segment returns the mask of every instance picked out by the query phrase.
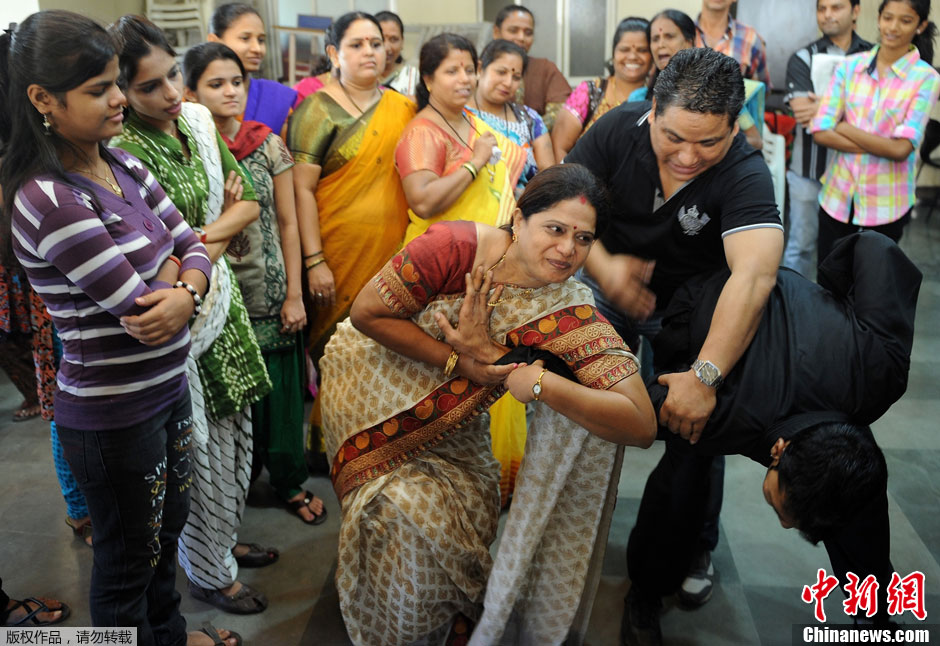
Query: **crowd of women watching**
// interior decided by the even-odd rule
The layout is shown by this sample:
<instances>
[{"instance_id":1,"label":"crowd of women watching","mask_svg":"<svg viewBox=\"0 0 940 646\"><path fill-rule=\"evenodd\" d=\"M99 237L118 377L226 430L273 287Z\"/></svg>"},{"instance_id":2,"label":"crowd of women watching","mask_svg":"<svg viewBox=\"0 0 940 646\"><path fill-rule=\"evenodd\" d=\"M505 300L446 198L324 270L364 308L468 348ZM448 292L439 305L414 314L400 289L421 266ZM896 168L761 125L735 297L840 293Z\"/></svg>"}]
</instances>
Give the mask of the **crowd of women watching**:
<instances>
[{"instance_id":1,"label":"crowd of women watching","mask_svg":"<svg viewBox=\"0 0 940 646\"><path fill-rule=\"evenodd\" d=\"M14 417L50 420L56 469L67 506L66 523L95 550L90 613L96 626L137 626L140 644L241 643L228 631L186 634L174 585L178 556L193 596L231 613L261 613L269 603L264 593L238 581L238 569L275 563L279 551L239 537L248 488L264 467L284 507L309 525L325 521L328 505L303 487L310 468L330 474L344 510L338 577L341 604L353 641L371 642L384 630L407 642L429 636L455 611L471 617L490 565L488 546L519 467L527 424L524 403L544 396L552 411L599 439L648 446L655 426L635 358L594 309L590 293L572 280L608 215L604 189L580 166L555 167L598 119L624 102L642 101L673 54L695 43L695 23L678 10L621 20L614 34L606 71L572 90L553 62L529 56L536 27L531 11L511 4L496 17L492 41L480 52L464 37L446 32L422 43L416 67L403 61L404 24L393 12L344 14L327 30L327 66L293 88L256 76L266 54L266 25L252 7L234 2L214 11L207 42L189 49L181 61L161 30L141 16L124 16L108 28L63 10L36 13L0 37L0 77L2 160L4 270L0 277L0 323L5 340L4 367L25 400ZM368 567L393 567L402 582L414 576L408 561L382 562L388 541L438 555L426 590L408 598L422 620L407 627L385 611L406 602L379 588ZM565 380L527 355L496 365L525 331L549 337L556 330L588 329L601 340L590 353L560 340L552 354L565 358L570 375ZM431 508L443 511L447 536L414 534L424 519L401 495L401 484L418 483ZM388 387L359 399L350 392L374 377ZM363 532L367 518L392 518L378 533ZM359 554L372 554L378 563L346 567ZM323 388L306 419L305 395ZM431 597L453 599L446 606L425 603Z\"/></svg>"}]
</instances>

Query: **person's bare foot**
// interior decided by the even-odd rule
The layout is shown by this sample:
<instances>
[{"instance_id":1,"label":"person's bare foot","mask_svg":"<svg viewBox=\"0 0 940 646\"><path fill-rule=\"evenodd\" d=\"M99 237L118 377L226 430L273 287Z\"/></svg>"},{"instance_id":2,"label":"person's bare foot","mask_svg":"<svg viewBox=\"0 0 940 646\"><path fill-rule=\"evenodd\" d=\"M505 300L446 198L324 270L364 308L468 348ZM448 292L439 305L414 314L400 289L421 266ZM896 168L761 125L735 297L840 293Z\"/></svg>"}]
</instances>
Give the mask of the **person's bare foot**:
<instances>
[{"instance_id":1,"label":"person's bare foot","mask_svg":"<svg viewBox=\"0 0 940 646\"><path fill-rule=\"evenodd\" d=\"M41 405L37 402L33 402L23 401L19 408L13 413L13 417L14 421L24 421L39 416L41 413Z\"/></svg>"},{"instance_id":2,"label":"person's bare foot","mask_svg":"<svg viewBox=\"0 0 940 646\"><path fill-rule=\"evenodd\" d=\"M307 523L313 522L317 517L322 515L324 511L324 501L317 496L313 496L308 505L296 505L295 510L298 515ZM302 491L288 500L288 504L301 503L305 500L306 491Z\"/></svg>"},{"instance_id":3,"label":"person's bare foot","mask_svg":"<svg viewBox=\"0 0 940 646\"><path fill-rule=\"evenodd\" d=\"M214 646L215 643L211 637L202 631L192 631L187 634L187 646ZM230 631L223 629L216 629L219 638L222 639L226 646L237 646L237 641L235 637L231 635Z\"/></svg>"},{"instance_id":4,"label":"person's bare foot","mask_svg":"<svg viewBox=\"0 0 940 646\"><path fill-rule=\"evenodd\" d=\"M46 605L47 611L37 613L22 625L26 626L49 625L57 623L68 616L67 606L58 600L44 597L34 597L27 599L21 600L10 599L5 610L9 613L4 621L4 626L13 626L18 624L32 612L41 607L36 601Z\"/></svg>"}]
</instances>

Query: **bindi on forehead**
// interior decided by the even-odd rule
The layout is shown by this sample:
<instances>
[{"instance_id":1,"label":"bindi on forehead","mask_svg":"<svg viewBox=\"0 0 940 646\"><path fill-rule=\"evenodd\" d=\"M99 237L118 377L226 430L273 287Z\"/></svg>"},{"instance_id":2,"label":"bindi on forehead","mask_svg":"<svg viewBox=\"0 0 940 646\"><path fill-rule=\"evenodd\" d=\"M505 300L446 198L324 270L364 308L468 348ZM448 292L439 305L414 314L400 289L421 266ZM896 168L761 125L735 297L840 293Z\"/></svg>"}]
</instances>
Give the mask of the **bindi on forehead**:
<instances>
[{"instance_id":1,"label":"bindi on forehead","mask_svg":"<svg viewBox=\"0 0 940 646\"><path fill-rule=\"evenodd\" d=\"M585 196L582 195L578 197L581 204L586 204L587 201Z\"/></svg>"}]
</instances>

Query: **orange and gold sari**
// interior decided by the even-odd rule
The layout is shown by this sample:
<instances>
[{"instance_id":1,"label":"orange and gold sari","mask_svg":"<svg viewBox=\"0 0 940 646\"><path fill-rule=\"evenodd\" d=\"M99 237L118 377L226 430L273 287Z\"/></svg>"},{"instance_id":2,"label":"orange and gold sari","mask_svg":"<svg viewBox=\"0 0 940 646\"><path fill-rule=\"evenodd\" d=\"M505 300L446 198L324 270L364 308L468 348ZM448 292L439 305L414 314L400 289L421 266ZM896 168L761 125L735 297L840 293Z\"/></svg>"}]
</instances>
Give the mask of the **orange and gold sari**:
<instances>
[{"instance_id":1,"label":"orange and gold sari","mask_svg":"<svg viewBox=\"0 0 940 646\"><path fill-rule=\"evenodd\" d=\"M406 244L425 231L434 223L443 221L466 220L497 226L508 224L515 206L514 189L525 166L526 151L468 111L464 112L472 126L468 147L432 122L424 118L416 118L406 127L396 152L396 163L402 179L418 170L430 170L441 177L457 172L467 172L460 167L471 159L473 145L484 132L491 132L496 138L502 157L494 164L486 164L475 179L446 211L425 219L408 209L409 222L405 238Z\"/></svg>"}]
</instances>

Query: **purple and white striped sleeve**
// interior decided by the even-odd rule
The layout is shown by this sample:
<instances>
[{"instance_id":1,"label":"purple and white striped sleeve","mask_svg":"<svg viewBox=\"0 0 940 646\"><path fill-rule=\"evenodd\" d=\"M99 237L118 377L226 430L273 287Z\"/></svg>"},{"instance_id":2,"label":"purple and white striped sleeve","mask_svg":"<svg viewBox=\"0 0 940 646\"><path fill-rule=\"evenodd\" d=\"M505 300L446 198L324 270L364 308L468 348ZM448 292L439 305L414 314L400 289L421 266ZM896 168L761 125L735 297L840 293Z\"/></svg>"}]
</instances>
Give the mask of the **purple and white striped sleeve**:
<instances>
[{"instance_id":1,"label":"purple and white striped sleeve","mask_svg":"<svg viewBox=\"0 0 940 646\"><path fill-rule=\"evenodd\" d=\"M37 181L33 191L23 189L17 197L16 207L22 217L18 222L24 229L17 240L30 252L54 266L86 295L101 307L116 317L143 313L146 309L135 304L134 299L152 292L118 247L98 215L89 205L75 204L64 204L41 213L30 201L30 196L36 196L40 188ZM27 230L31 224L34 230Z\"/></svg>"}]
</instances>

